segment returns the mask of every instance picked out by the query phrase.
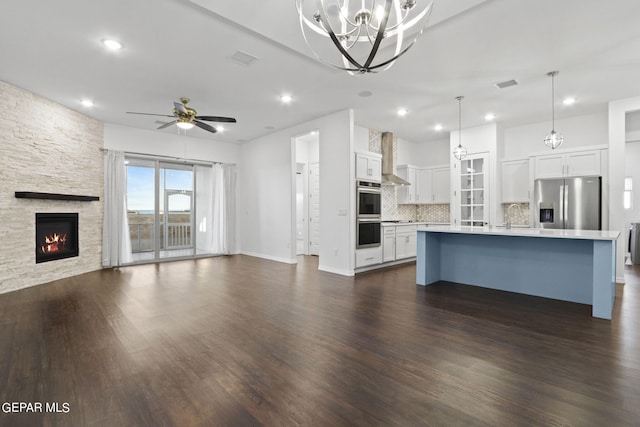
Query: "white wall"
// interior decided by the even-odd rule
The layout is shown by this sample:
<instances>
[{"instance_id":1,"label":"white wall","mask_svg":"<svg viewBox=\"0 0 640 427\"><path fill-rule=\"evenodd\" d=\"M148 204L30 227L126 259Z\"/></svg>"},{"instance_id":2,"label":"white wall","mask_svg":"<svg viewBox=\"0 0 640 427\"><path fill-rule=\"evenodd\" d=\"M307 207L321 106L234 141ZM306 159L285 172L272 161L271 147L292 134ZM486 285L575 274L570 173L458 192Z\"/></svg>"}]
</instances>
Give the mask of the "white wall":
<instances>
[{"instance_id":1,"label":"white wall","mask_svg":"<svg viewBox=\"0 0 640 427\"><path fill-rule=\"evenodd\" d=\"M354 151L359 152L369 152L369 129L359 126L354 126Z\"/></svg>"},{"instance_id":2,"label":"white wall","mask_svg":"<svg viewBox=\"0 0 640 427\"><path fill-rule=\"evenodd\" d=\"M239 196L238 203L238 222L241 227L241 252L247 254L284 262L295 263L295 257L291 253L292 224L296 224L292 214L293 203L291 191L294 185L292 181L292 159L291 136L279 132L242 145L240 150L242 167L238 175Z\"/></svg>"},{"instance_id":3,"label":"white wall","mask_svg":"<svg viewBox=\"0 0 640 427\"><path fill-rule=\"evenodd\" d=\"M171 133L145 130L110 124L104 124L104 147L108 149L162 156L174 157L182 159L188 159L206 161L239 164L240 145L238 144L214 141L215 136L206 138L202 137L192 136L204 131L197 129L190 131L187 136Z\"/></svg>"},{"instance_id":4,"label":"white wall","mask_svg":"<svg viewBox=\"0 0 640 427\"><path fill-rule=\"evenodd\" d=\"M624 256L627 244L624 231L625 219L625 212L623 206L623 195L625 170L621 166L625 163L626 141L626 112L640 110L640 97L635 97L609 102L608 128L609 142L608 158L609 162L609 230L620 230L623 235L618 239L617 246L616 279L619 283L624 283Z\"/></svg>"},{"instance_id":5,"label":"white wall","mask_svg":"<svg viewBox=\"0 0 640 427\"><path fill-rule=\"evenodd\" d=\"M606 112L602 112L559 120L556 120L555 127L556 131L562 133L564 138L562 149L583 147L584 146L608 144L608 117ZM550 131L551 123L547 121L538 123L509 127L501 127L500 141L504 144L501 148L500 156L504 159L520 159L527 158L530 154L545 151L546 147L543 141L545 137Z\"/></svg>"},{"instance_id":6,"label":"white wall","mask_svg":"<svg viewBox=\"0 0 640 427\"><path fill-rule=\"evenodd\" d=\"M285 262L295 263L295 223L294 218L295 170L292 166L295 158L295 137L317 129L319 134L320 190L320 230L321 237L319 269L344 274L353 274L354 222L354 179L355 159L353 153L353 111L345 110L244 143L241 147L241 169L238 180L241 192L240 215L239 222L242 228L242 251L247 254ZM339 210L346 210L347 216L341 216L337 214Z\"/></svg>"},{"instance_id":7,"label":"white wall","mask_svg":"<svg viewBox=\"0 0 640 427\"><path fill-rule=\"evenodd\" d=\"M450 147L449 138L442 138L444 139L425 142L417 143L417 149L416 156L422 161L421 165L426 166L435 166L450 165L451 159L453 159L452 153L450 151Z\"/></svg>"},{"instance_id":8,"label":"white wall","mask_svg":"<svg viewBox=\"0 0 640 427\"><path fill-rule=\"evenodd\" d=\"M423 167L449 165L450 161L449 144L449 138L439 140L424 142L411 142L398 137L397 160L398 165L408 164Z\"/></svg>"}]
</instances>

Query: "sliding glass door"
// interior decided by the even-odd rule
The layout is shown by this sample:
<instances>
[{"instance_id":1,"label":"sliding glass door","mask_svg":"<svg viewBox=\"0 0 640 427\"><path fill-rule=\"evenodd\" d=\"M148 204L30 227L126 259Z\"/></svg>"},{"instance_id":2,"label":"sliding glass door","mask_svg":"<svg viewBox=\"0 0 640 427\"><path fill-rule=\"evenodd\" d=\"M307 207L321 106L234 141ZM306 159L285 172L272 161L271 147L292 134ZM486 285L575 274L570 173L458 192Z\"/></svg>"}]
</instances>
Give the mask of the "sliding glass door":
<instances>
[{"instance_id":1,"label":"sliding glass door","mask_svg":"<svg viewBox=\"0 0 640 427\"><path fill-rule=\"evenodd\" d=\"M176 164L145 159L131 158L127 160L127 197L128 217L134 262L147 261L179 257L189 257L195 255L194 236L194 192L195 182L193 165Z\"/></svg>"},{"instance_id":2,"label":"sliding glass door","mask_svg":"<svg viewBox=\"0 0 640 427\"><path fill-rule=\"evenodd\" d=\"M160 209L161 233L159 258L181 257L194 255L193 228L194 230L194 200L193 196L194 180L193 166L164 163L159 163L159 170L160 177L159 184L159 194L162 198Z\"/></svg>"},{"instance_id":3,"label":"sliding glass door","mask_svg":"<svg viewBox=\"0 0 640 427\"><path fill-rule=\"evenodd\" d=\"M142 159L127 159L127 206L132 252L134 262L155 259L155 246L157 228L156 223L158 217L156 207L156 162Z\"/></svg>"}]
</instances>

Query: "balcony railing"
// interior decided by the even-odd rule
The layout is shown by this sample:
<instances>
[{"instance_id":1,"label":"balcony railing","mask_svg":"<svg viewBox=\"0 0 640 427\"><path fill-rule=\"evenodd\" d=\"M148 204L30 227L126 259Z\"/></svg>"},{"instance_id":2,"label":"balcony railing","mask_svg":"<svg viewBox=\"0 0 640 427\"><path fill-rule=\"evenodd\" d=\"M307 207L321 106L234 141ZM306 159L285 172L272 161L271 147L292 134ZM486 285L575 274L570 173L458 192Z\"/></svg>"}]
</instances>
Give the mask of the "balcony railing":
<instances>
[{"instance_id":1,"label":"balcony railing","mask_svg":"<svg viewBox=\"0 0 640 427\"><path fill-rule=\"evenodd\" d=\"M187 248L192 247L191 227L191 223L169 223L167 227L166 239L164 231L165 230L164 223L160 223L160 239L164 244L162 249L177 248ZM134 223L130 222L129 224L132 249L132 253L152 251L154 250L153 238L154 234L154 224L149 222L139 223Z\"/></svg>"}]
</instances>

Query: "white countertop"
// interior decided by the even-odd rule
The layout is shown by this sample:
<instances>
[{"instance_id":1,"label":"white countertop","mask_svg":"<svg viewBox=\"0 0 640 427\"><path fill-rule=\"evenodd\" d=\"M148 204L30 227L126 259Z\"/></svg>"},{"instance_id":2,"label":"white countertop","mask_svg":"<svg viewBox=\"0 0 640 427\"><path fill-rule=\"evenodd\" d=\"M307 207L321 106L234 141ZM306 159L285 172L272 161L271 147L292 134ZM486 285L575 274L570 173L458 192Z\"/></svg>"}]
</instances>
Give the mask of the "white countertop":
<instances>
[{"instance_id":1,"label":"white countertop","mask_svg":"<svg viewBox=\"0 0 640 427\"><path fill-rule=\"evenodd\" d=\"M471 227L449 226L431 226L427 227L421 227L417 232L451 233L470 234L512 236L550 238L577 239L594 240L615 240L620 236L620 231L576 230L550 229L526 228L516 228L506 229L502 227Z\"/></svg>"},{"instance_id":2,"label":"white countertop","mask_svg":"<svg viewBox=\"0 0 640 427\"><path fill-rule=\"evenodd\" d=\"M425 222L427 221L412 221L402 222L384 221L384 220L380 222L382 226L403 226L412 225L421 226L430 225L428 226L435 225L441 226L444 225L449 225L449 223Z\"/></svg>"}]
</instances>

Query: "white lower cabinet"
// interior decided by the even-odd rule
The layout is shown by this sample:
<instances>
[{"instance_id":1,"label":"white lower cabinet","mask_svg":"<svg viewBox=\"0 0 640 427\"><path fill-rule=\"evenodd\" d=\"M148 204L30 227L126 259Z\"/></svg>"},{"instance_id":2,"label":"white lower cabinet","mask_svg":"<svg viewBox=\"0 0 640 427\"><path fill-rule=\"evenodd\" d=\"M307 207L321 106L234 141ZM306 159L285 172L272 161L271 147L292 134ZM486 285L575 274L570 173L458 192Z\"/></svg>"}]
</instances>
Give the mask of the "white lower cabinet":
<instances>
[{"instance_id":1,"label":"white lower cabinet","mask_svg":"<svg viewBox=\"0 0 640 427\"><path fill-rule=\"evenodd\" d=\"M395 261L396 257L396 226L383 226L383 257L382 261L385 262Z\"/></svg>"},{"instance_id":2,"label":"white lower cabinet","mask_svg":"<svg viewBox=\"0 0 640 427\"><path fill-rule=\"evenodd\" d=\"M372 248L358 249L356 251L355 264L356 268L379 264L382 262L382 246Z\"/></svg>"},{"instance_id":3,"label":"white lower cabinet","mask_svg":"<svg viewBox=\"0 0 640 427\"><path fill-rule=\"evenodd\" d=\"M415 257L417 252L417 227L414 225L401 225L396 227L395 254L396 261L404 258Z\"/></svg>"}]
</instances>

